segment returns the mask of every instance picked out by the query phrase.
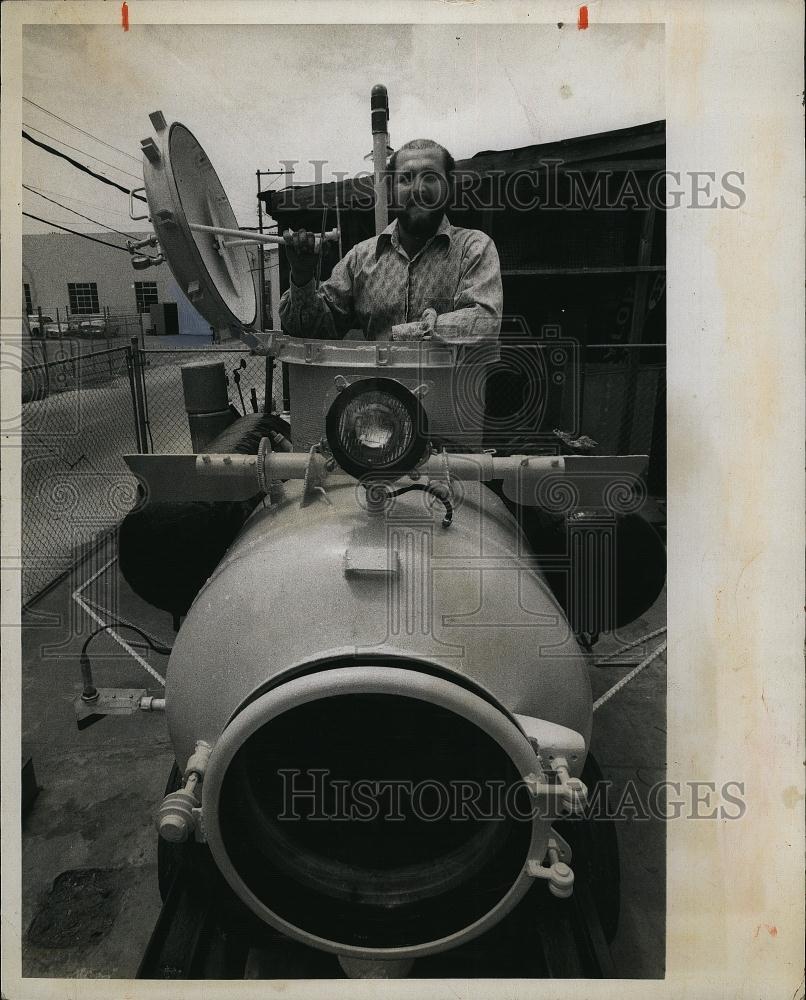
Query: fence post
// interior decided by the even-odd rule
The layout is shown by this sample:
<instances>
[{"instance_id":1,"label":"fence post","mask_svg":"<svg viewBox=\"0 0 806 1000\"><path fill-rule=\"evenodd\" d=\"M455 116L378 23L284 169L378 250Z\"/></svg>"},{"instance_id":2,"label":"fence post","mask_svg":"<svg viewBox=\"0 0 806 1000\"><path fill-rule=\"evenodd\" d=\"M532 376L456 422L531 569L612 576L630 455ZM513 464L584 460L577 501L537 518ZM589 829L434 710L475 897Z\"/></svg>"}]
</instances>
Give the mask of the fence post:
<instances>
[{"instance_id":1,"label":"fence post","mask_svg":"<svg viewBox=\"0 0 806 1000\"><path fill-rule=\"evenodd\" d=\"M108 353L107 355L110 378L113 377L113 364L111 352L111 343L109 331L109 306L104 306L104 327L106 346Z\"/></svg>"},{"instance_id":2,"label":"fence post","mask_svg":"<svg viewBox=\"0 0 806 1000\"><path fill-rule=\"evenodd\" d=\"M42 347L42 353L44 361L45 383L45 394L49 397L50 391L50 376L46 338L44 334L44 329L43 316L41 306L37 306L37 310L39 326L39 335L41 339Z\"/></svg>"},{"instance_id":3,"label":"fence post","mask_svg":"<svg viewBox=\"0 0 806 1000\"><path fill-rule=\"evenodd\" d=\"M148 453L146 422L145 417L145 392L143 356L138 343L137 336L131 338L131 347L133 362L136 409L141 445L141 453Z\"/></svg>"}]
</instances>

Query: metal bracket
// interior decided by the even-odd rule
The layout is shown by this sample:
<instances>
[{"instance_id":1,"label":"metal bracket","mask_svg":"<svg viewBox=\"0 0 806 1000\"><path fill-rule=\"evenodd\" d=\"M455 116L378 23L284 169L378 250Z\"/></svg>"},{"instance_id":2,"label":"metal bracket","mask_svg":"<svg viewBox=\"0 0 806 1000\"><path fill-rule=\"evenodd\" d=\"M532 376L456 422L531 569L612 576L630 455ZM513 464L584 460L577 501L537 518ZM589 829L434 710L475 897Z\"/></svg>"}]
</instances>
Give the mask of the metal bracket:
<instances>
[{"instance_id":1,"label":"metal bracket","mask_svg":"<svg viewBox=\"0 0 806 1000\"><path fill-rule=\"evenodd\" d=\"M191 813L194 824L194 837L197 842L204 843L208 842L203 817L203 808L200 806L191 809Z\"/></svg>"},{"instance_id":2,"label":"metal bracket","mask_svg":"<svg viewBox=\"0 0 806 1000\"><path fill-rule=\"evenodd\" d=\"M161 156L159 148L152 138L149 137L140 141L142 151L151 164L156 163L160 160Z\"/></svg>"},{"instance_id":3,"label":"metal bracket","mask_svg":"<svg viewBox=\"0 0 806 1000\"><path fill-rule=\"evenodd\" d=\"M545 859L529 859L526 864L526 872L530 877L543 879L549 882L549 891L557 898L567 898L572 895L574 884L574 873L564 858L570 859L570 849L565 841L552 829L552 835L548 841L547 851Z\"/></svg>"},{"instance_id":4,"label":"metal bracket","mask_svg":"<svg viewBox=\"0 0 806 1000\"><path fill-rule=\"evenodd\" d=\"M154 128L157 132L163 131L167 126L167 122L163 113L160 109L149 114L149 118Z\"/></svg>"},{"instance_id":5,"label":"metal bracket","mask_svg":"<svg viewBox=\"0 0 806 1000\"><path fill-rule=\"evenodd\" d=\"M366 577L371 578L394 577L398 576L400 571L398 551L389 551L383 546L354 546L345 550L344 557L344 577Z\"/></svg>"},{"instance_id":6,"label":"metal bracket","mask_svg":"<svg viewBox=\"0 0 806 1000\"><path fill-rule=\"evenodd\" d=\"M553 781L546 781L546 776L533 773L523 779L533 799L543 799L555 802L561 813L581 813L587 805L587 788L580 779L570 777L566 759L556 756L550 760L550 774L557 780Z\"/></svg>"},{"instance_id":7,"label":"metal bracket","mask_svg":"<svg viewBox=\"0 0 806 1000\"><path fill-rule=\"evenodd\" d=\"M98 688L93 698L87 698L80 694L73 700L78 729L84 729L108 715L127 715L134 714L142 710L155 711L164 708L164 699L149 697L145 689L115 688Z\"/></svg>"},{"instance_id":8,"label":"metal bracket","mask_svg":"<svg viewBox=\"0 0 806 1000\"><path fill-rule=\"evenodd\" d=\"M327 477L326 461L318 445L313 445L310 450L304 474L303 487L303 496L300 506L304 507L311 503L318 495L330 502L323 485Z\"/></svg>"}]
</instances>

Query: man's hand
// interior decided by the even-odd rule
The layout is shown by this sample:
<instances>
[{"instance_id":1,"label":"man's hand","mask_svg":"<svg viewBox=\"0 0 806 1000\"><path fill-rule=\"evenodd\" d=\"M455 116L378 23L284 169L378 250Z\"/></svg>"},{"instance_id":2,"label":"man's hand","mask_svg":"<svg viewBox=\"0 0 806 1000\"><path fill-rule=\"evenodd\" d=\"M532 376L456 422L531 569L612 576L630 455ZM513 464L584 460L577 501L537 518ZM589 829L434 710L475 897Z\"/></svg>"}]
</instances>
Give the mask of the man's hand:
<instances>
[{"instance_id":1,"label":"man's hand","mask_svg":"<svg viewBox=\"0 0 806 1000\"><path fill-rule=\"evenodd\" d=\"M419 341L430 338L433 334L437 316L436 310L428 307L423 313L419 321L395 325L391 329L391 340L396 341Z\"/></svg>"},{"instance_id":2,"label":"man's hand","mask_svg":"<svg viewBox=\"0 0 806 1000\"><path fill-rule=\"evenodd\" d=\"M285 251L290 266L292 282L298 286L307 284L313 278L316 254L314 234L303 229L293 233L289 228L283 234L285 241Z\"/></svg>"}]
</instances>

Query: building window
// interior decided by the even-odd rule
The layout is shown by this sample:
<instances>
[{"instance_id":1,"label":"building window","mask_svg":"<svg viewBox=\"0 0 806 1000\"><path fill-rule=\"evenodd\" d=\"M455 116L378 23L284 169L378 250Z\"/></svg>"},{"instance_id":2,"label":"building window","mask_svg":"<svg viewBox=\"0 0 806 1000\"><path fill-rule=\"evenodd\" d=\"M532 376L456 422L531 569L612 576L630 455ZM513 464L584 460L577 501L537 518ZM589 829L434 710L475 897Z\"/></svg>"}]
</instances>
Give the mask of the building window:
<instances>
[{"instance_id":1,"label":"building window","mask_svg":"<svg viewBox=\"0 0 806 1000\"><path fill-rule=\"evenodd\" d=\"M87 314L100 313L97 287L97 283L68 283L69 304L71 313L76 314Z\"/></svg>"},{"instance_id":2,"label":"building window","mask_svg":"<svg viewBox=\"0 0 806 1000\"><path fill-rule=\"evenodd\" d=\"M24 295L25 299L26 313L29 315L33 314L33 308L30 287L29 283L24 283Z\"/></svg>"},{"instance_id":3,"label":"building window","mask_svg":"<svg viewBox=\"0 0 806 1000\"><path fill-rule=\"evenodd\" d=\"M136 304L137 312L140 314L149 312L150 305L158 303L157 282L135 282L134 284L136 299Z\"/></svg>"}]
</instances>

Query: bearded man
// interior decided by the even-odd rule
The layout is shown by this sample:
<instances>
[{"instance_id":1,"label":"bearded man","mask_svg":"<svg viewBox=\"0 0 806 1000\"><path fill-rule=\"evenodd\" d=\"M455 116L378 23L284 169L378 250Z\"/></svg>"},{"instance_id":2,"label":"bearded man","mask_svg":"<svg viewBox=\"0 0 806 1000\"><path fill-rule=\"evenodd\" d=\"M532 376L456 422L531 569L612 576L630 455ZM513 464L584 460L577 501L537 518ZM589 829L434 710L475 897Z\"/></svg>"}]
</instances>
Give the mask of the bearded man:
<instances>
[{"instance_id":1,"label":"bearded man","mask_svg":"<svg viewBox=\"0 0 806 1000\"><path fill-rule=\"evenodd\" d=\"M454 159L447 150L431 139L409 141L392 155L387 168L391 183L390 207L396 218L381 234L355 245L334 268L331 276L316 289L314 281L314 234L302 230L284 233L291 274L290 286L281 299L280 316L284 330L294 337L342 339L349 330L360 328L367 340L430 339L461 345L488 345L482 349L485 363L497 359L503 297L499 258L493 241L483 232L452 226L444 213L453 193Z\"/></svg>"}]
</instances>

